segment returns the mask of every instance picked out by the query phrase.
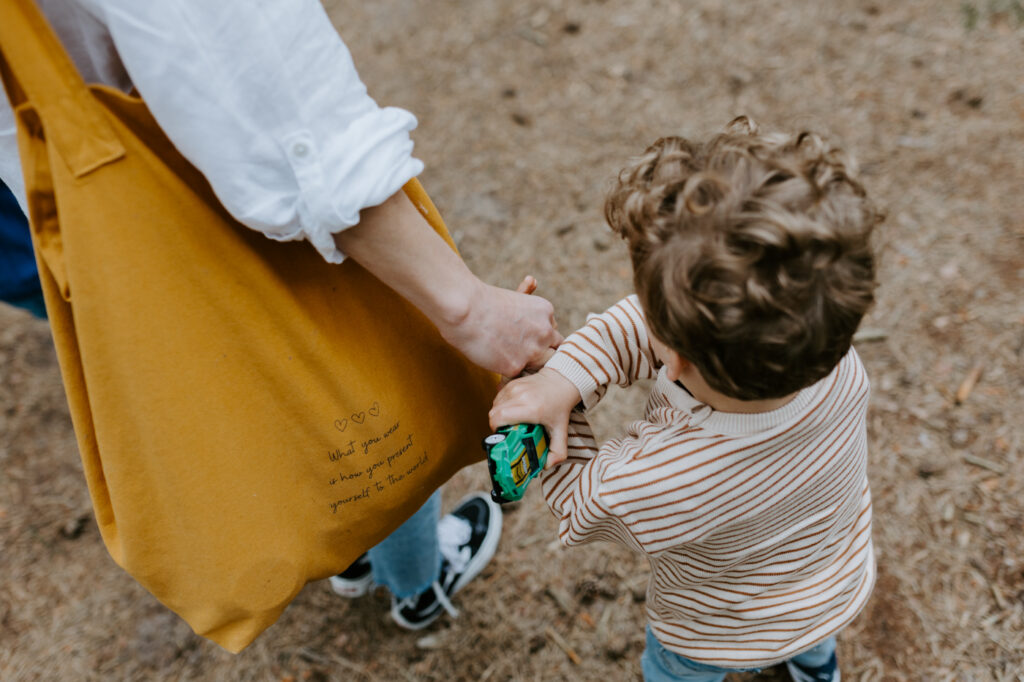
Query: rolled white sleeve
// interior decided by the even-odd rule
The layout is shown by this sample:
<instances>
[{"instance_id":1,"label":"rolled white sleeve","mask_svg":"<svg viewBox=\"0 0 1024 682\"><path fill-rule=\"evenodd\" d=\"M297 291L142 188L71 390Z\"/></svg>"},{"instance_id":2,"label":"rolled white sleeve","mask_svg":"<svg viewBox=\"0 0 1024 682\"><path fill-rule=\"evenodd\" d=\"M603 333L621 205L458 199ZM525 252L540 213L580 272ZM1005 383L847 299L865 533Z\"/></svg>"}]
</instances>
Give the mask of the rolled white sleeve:
<instances>
[{"instance_id":1,"label":"rolled white sleeve","mask_svg":"<svg viewBox=\"0 0 1024 682\"><path fill-rule=\"evenodd\" d=\"M411 132L417 121L407 110L378 107L359 78L350 55L318 0L80 0L106 27L128 74L160 125L182 154L206 176L222 204L240 222L277 240L308 239L329 262L341 262L345 256L334 245L333 234L358 223L360 210L382 203L424 168L412 155Z\"/></svg>"}]
</instances>

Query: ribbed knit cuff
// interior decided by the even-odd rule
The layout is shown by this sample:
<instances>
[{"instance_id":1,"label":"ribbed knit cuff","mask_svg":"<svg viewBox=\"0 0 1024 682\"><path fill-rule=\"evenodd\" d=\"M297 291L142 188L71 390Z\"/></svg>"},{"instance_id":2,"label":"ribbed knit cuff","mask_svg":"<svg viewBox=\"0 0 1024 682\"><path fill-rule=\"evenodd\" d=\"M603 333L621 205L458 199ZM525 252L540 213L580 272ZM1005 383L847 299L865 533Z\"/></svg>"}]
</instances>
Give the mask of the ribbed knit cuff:
<instances>
[{"instance_id":1,"label":"ribbed knit cuff","mask_svg":"<svg viewBox=\"0 0 1024 682\"><path fill-rule=\"evenodd\" d=\"M558 350L546 364L545 367L556 371L575 385L582 397L584 408L590 409L599 402L601 395L598 384L594 376L579 359L567 350Z\"/></svg>"}]
</instances>

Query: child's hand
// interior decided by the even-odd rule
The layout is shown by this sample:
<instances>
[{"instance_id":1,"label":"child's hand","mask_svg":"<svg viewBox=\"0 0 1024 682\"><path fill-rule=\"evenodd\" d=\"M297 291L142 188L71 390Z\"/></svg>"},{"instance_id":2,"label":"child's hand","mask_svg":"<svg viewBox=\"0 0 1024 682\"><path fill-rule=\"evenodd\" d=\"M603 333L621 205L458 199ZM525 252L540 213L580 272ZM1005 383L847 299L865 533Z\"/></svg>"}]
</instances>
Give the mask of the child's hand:
<instances>
[{"instance_id":1,"label":"child's hand","mask_svg":"<svg viewBox=\"0 0 1024 682\"><path fill-rule=\"evenodd\" d=\"M573 408L582 398L574 384L554 370L543 368L537 373L512 380L500 390L489 413L490 425L494 429L504 425L523 423L534 423L543 425L547 430L549 438L549 452L547 464L549 468L565 460L567 453L567 437L569 416Z\"/></svg>"}]
</instances>

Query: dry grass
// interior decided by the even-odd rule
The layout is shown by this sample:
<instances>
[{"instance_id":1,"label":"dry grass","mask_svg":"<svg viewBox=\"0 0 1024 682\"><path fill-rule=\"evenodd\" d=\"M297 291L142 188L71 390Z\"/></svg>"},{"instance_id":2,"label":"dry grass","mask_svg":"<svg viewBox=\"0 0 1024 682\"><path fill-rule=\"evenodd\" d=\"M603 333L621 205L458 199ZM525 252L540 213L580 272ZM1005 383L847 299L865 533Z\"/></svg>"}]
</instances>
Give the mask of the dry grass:
<instances>
[{"instance_id":1,"label":"dry grass","mask_svg":"<svg viewBox=\"0 0 1024 682\"><path fill-rule=\"evenodd\" d=\"M429 164L423 180L445 214L471 267L499 284L514 285L527 271L537 277L567 330L630 290L625 252L601 227L602 190L624 160L660 135L712 133L737 113L750 114L768 127L808 127L838 137L860 157L869 189L885 207L881 301L865 325L876 340L858 343L875 385L869 430L880 580L868 608L840 638L845 680L1024 680L1024 303L1024 92L1020 4L1011 0L879 3L873 0L725 2L706 0L411 2L358 3L346 0L327 4L377 99L418 113L417 154ZM0 547L0 675L1 679L396 680L637 680L642 638L642 561L605 544L565 552L554 544L554 522L535 493L508 515L500 552L484 574L457 597L463 615L419 634L402 633L386 621L384 595L347 603L332 596L324 584L310 584L278 624L238 657L200 640L112 564L93 525L46 326L7 309L0 311ZM611 396L596 420L603 433L614 433L642 401L637 390ZM462 472L448 488L448 501L486 483L480 469ZM981 375L967 396L957 405L957 391L976 367ZM557 638L581 658L572 664Z\"/></svg>"}]
</instances>

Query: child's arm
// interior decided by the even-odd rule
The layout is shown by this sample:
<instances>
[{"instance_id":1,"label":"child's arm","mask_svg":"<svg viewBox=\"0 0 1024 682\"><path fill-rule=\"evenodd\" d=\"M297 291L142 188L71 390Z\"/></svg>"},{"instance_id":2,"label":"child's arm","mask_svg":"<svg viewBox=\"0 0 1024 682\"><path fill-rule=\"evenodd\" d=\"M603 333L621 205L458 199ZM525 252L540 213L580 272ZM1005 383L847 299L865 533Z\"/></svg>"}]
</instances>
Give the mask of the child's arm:
<instances>
[{"instance_id":1,"label":"child's arm","mask_svg":"<svg viewBox=\"0 0 1024 682\"><path fill-rule=\"evenodd\" d=\"M540 372L514 380L505 386L496 397L490 415L491 428L513 423L536 423L544 425L548 431L550 452L547 466L551 467L566 459L569 414L581 400L588 409L598 402L612 382L624 387L638 379L655 378L658 364L650 344L643 315L634 295L622 300L603 313L589 316L585 326L568 337Z\"/></svg>"},{"instance_id":2,"label":"child's arm","mask_svg":"<svg viewBox=\"0 0 1024 682\"><path fill-rule=\"evenodd\" d=\"M546 368L536 374L517 379L504 387L497 397L490 414L492 429L508 423L540 423L547 427L549 447L546 470L541 477L544 498L554 514L560 518L560 539L565 545L579 544L592 539L612 539L641 551L645 551L624 522L611 514L600 498L600 478L607 473L609 465L628 457L640 447L636 438L608 441L600 451L605 460L595 460L598 449L589 425L581 411L572 409L581 399L578 390L562 376Z\"/></svg>"},{"instance_id":3,"label":"child's arm","mask_svg":"<svg viewBox=\"0 0 1024 682\"><path fill-rule=\"evenodd\" d=\"M651 434L637 433L631 425L631 433L624 438L607 441L598 449L585 423L574 427L569 457L560 467L546 470L542 477L542 490L546 502L559 521L559 539L563 545L570 546L597 540L613 541L644 553L652 551L634 532L633 526L636 521L631 512L631 504L610 483L620 478L631 460L642 453L658 447L651 442ZM578 433L583 426L585 433Z\"/></svg>"},{"instance_id":4,"label":"child's arm","mask_svg":"<svg viewBox=\"0 0 1024 682\"><path fill-rule=\"evenodd\" d=\"M655 378L660 364L651 345L645 318L636 296L632 295L620 301L601 314L590 315L585 325L566 339L545 367L554 370L572 382L577 388L587 409L597 404L612 383L626 388L636 380Z\"/></svg>"}]
</instances>

